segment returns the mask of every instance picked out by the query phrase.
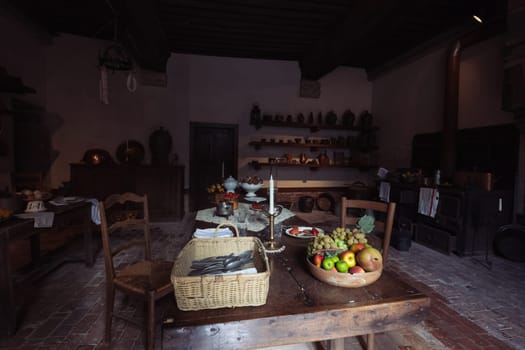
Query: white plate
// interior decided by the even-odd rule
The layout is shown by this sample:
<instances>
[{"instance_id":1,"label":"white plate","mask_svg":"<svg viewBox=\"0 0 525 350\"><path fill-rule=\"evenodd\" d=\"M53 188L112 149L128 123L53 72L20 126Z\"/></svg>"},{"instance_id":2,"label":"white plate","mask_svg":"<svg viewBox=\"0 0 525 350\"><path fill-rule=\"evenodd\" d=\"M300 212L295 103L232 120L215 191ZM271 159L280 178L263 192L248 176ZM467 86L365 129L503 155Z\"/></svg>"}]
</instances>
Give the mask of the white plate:
<instances>
[{"instance_id":1,"label":"white plate","mask_svg":"<svg viewBox=\"0 0 525 350\"><path fill-rule=\"evenodd\" d=\"M78 202L83 201L83 198L79 197L65 197L63 198L64 202L70 203L74 203Z\"/></svg>"},{"instance_id":2,"label":"white plate","mask_svg":"<svg viewBox=\"0 0 525 350\"><path fill-rule=\"evenodd\" d=\"M255 202L257 203L262 202L267 200L267 198L263 197L246 197L245 195L244 199L251 202Z\"/></svg>"},{"instance_id":3,"label":"white plate","mask_svg":"<svg viewBox=\"0 0 525 350\"><path fill-rule=\"evenodd\" d=\"M295 226L289 228L285 230L285 233L289 236L299 238L307 239L315 237L311 232L313 228L314 227L300 226ZM299 234L292 234L291 232L295 227L299 230ZM324 230L320 228L315 227L319 234L324 232Z\"/></svg>"},{"instance_id":4,"label":"white plate","mask_svg":"<svg viewBox=\"0 0 525 350\"><path fill-rule=\"evenodd\" d=\"M197 228L193 235L194 238L215 238L232 237L233 233L230 229L226 228L220 228L216 233L216 228L201 229Z\"/></svg>"}]
</instances>

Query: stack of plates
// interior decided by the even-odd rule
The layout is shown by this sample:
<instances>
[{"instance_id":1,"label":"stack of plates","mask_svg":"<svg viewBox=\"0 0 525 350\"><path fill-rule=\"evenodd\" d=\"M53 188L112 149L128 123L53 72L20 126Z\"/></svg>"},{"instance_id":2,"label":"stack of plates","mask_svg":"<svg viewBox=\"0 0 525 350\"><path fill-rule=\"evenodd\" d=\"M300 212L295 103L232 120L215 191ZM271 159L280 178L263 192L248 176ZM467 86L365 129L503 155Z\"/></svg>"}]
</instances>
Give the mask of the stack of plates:
<instances>
[{"instance_id":1,"label":"stack of plates","mask_svg":"<svg viewBox=\"0 0 525 350\"><path fill-rule=\"evenodd\" d=\"M193 237L198 238L215 238L232 237L233 233L230 229L226 228L221 228L217 230L216 228L201 229L197 228L193 235Z\"/></svg>"}]
</instances>

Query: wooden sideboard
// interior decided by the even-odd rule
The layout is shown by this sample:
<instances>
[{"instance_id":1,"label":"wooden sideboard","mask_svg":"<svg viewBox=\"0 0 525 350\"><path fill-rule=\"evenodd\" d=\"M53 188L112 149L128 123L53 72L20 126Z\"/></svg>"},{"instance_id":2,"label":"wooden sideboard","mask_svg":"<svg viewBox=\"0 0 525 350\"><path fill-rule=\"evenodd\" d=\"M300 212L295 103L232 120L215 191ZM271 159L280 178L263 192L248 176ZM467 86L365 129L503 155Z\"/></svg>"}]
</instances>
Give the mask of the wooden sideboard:
<instances>
[{"instance_id":1,"label":"wooden sideboard","mask_svg":"<svg viewBox=\"0 0 525 350\"><path fill-rule=\"evenodd\" d=\"M77 195L96 198L102 200L114 193L132 192L148 195L151 220L163 221L168 220L180 220L184 214L184 166L180 165L166 166L152 166L104 165L70 164L72 194Z\"/></svg>"}]
</instances>

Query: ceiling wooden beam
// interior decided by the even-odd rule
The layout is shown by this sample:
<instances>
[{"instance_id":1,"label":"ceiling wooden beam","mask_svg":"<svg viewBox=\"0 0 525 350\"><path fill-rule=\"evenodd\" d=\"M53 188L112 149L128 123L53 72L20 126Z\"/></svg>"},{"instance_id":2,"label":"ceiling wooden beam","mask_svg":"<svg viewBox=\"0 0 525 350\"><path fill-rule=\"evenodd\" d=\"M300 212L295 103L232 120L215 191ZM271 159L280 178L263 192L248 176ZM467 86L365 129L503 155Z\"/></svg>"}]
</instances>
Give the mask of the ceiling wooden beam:
<instances>
[{"instance_id":1,"label":"ceiling wooden beam","mask_svg":"<svg viewBox=\"0 0 525 350\"><path fill-rule=\"evenodd\" d=\"M391 14L396 6L398 1L390 0L370 0L357 2L349 15L343 23L332 33L328 36L321 39L307 51L299 62L302 77L311 80L317 80L339 66L348 61L352 51L351 48L361 41L366 40L367 33L373 31L378 24L384 19Z\"/></svg>"},{"instance_id":2,"label":"ceiling wooden beam","mask_svg":"<svg viewBox=\"0 0 525 350\"><path fill-rule=\"evenodd\" d=\"M162 72L166 72L166 64L170 54L170 50L166 36L159 23L154 1L130 0L107 0L114 11L116 16L123 22L126 34L122 42L132 54L142 68L155 71Z\"/></svg>"}]
</instances>

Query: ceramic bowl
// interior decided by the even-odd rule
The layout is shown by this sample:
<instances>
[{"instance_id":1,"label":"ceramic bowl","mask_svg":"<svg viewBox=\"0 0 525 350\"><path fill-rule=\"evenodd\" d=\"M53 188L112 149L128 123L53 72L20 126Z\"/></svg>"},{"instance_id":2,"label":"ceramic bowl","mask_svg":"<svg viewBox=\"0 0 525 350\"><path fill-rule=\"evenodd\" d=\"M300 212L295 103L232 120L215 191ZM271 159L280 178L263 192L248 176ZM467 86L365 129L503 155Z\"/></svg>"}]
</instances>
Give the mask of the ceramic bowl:
<instances>
[{"instance_id":1,"label":"ceramic bowl","mask_svg":"<svg viewBox=\"0 0 525 350\"><path fill-rule=\"evenodd\" d=\"M335 271L329 271L316 266L307 258L306 260L307 262L308 268L314 277L326 283L334 286L350 288L356 288L366 286L371 284L378 280L382 273L382 269L375 271L356 274L333 272Z\"/></svg>"},{"instance_id":2,"label":"ceramic bowl","mask_svg":"<svg viewBox=\"0 0 525 350\"><path fill-rule=\"evenodd\" d=\"M255 192L257 192L263 185L263 183L254 184L246 183L241 183L241 187L247 192L245 196L248 197L254 197L256 196Z\"/></svg>"}]
</instances>

